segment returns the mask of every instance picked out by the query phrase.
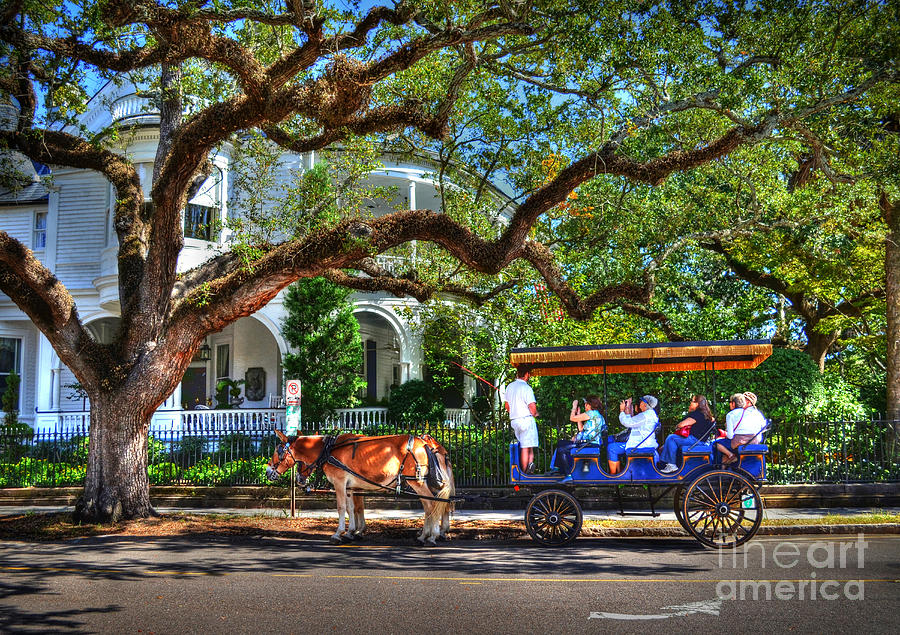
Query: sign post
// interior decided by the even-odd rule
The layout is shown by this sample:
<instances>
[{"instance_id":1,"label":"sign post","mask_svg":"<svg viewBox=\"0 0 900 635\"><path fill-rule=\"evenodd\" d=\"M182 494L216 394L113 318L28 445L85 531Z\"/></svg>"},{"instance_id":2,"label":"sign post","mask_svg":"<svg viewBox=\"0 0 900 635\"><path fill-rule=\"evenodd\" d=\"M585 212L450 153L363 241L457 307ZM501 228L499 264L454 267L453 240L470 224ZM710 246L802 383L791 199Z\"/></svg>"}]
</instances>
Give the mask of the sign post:
<instances>
[{"instance_id":1,"label":"sign post","mask_svg":"<svg viewBox=\"0 0 900 635\"><path fill-rule=\"evenodd\" d=\"M285 434L289 436L295 436L299 434L301 418L301 382L297 379L292 380L287 380L285 388L286 421L285 426ZM296 507L296 466L294 465L291 470L290 511L291 517L295 517Z\"/></svg>"}]
</instances>

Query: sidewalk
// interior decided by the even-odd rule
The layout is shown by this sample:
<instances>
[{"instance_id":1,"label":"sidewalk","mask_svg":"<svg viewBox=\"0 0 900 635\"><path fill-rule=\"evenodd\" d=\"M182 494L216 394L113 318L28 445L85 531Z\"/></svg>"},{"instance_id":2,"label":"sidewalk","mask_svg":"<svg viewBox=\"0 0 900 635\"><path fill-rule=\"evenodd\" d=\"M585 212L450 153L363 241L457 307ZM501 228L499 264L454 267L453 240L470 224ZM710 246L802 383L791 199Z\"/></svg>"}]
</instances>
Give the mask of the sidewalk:
<instances>
[{"instance_id":1,"label":"sidewalk","mask_svg":"<svg viewBox=\"0 0 900 635\"><path fill-rule=\"evenodd\" d=\"M900 507L882 508L767 508L763 517L768 520L783 519L814 520L830 515L851 516L862 516L874 513L900 514ZM164 514L207 514L286 517L290 514L289 509L257 508L248 509L219 507L214 508L157 507L157 511ZM454 512L453 518L456 522L479 521L523 521L524 510L473 510L461 509ZM656 518L644 515L621 515L615 510L584 510L584 520L620 520L625 519L676 520L673 512L660 512ZM368 520L417 519L422 517L422 509L376 509L366 508L365 515ZM73 512L73 506L0 506L0 517L32 513ZM297 518L336 518L336 509L297 509Z\"/></svg>"}]
</instances>

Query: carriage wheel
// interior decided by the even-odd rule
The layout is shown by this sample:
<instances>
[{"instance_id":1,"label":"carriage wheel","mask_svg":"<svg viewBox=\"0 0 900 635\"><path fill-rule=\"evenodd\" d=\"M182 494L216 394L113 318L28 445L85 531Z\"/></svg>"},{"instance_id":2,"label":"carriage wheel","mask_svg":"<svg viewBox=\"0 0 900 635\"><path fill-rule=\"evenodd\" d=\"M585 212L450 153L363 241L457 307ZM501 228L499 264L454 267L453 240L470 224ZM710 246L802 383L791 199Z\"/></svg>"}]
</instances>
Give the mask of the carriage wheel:
<instances>
[{"instance_id":1,"label":"carriage wheel","mask_svg":"<svg viewBox=\"0 0 900 635\"><path fill-rule=\"evenodd\" d=\"M678 486L675 490L673 500L674 513L678 521L685 531L691 533L689 528L684 518L683 512L685 488L682 486Z\"/></svg>"},{"instance_id":2,"label":"carriage wheel","mask_svg":"<svg viewBox=\"0 0 900 635\"><path fill-rule=\"evenodd\" d=\"M537 542L546 546L561 546L571 544L580 533L583 519L582 511L579 502L570 494L561 490L547 490L536 495L529 503L526 509L525 518L526 527L530 536Z\"/></svg>"},{"instance_id":3,"label":"carriage wheel","mask_svg":"<svg viewBox=\"0 0 900 635\"><path fill-rule=\"evenodd\" d=\"M734 548L751 539L757 532L761 524L763 513L763 505L757 489L747 478L729 471L717 470L699 476L687 489L683 497L682 514L686 528L698 541L709 547Z\"/></svg>"}]
</instances>

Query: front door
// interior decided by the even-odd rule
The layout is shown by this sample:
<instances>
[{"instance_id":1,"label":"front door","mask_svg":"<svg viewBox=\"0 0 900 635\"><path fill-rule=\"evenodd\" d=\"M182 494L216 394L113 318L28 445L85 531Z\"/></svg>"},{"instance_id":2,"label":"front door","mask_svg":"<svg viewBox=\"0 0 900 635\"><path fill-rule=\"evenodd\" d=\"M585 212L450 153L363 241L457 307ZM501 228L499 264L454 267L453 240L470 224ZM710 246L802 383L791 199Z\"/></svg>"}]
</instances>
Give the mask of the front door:
<instances>
[{"instance_id":1,"label":"front door","mask_svg":"<svg viewBox=\"0 0 900 635\"><path fill-rule=\"evenodd\" d=\"M205 366L200 367L189 367L185 373L182 382L182 401L185 409L192 409L198 405L206 405L207 401L207 396L206 392L207 384L207 370Z\"/></svg>"}]
</instances>

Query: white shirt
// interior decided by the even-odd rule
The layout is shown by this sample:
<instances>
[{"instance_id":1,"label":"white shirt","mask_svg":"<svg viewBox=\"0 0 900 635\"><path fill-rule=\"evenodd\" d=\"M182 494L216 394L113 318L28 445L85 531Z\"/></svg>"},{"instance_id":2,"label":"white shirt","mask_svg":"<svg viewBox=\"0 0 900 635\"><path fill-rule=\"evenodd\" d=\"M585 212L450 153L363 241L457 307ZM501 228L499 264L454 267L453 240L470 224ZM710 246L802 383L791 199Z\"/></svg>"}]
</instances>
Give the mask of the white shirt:
<instances>
[{"instance_id":1,"label":"white shirt","mask_svg":"<svg viewBox=\"0 0 900 635\"><path fill-rule=\"evenodd\" d=\"M620 423L631 430L625 446L626 449L637 448L654 448L658 447L655 431L656 426L659 420L655 410L648 408L648 409L635 415L629 415L624 412L620 412L619 417Z\"/></svg>"},{"instance_id":2,"label":"white shirt","mask_svg":"<svg viewBox=\"0 0 900 635\"><path fill-rule=\"evenodd\" d=\"M726 414L726 434L727 438L732 439L735 434L756 435L764 429L767 424L766 420L760 411L755 407L744 408L737 408Z\"/></svg>"},{"instance_id":3,"label":"white shirt","mask_svg":"<svg viewBox=\"0 0 900 635\"><path fill-rule=\"evenodd\" d=\"M526 381L517 378L506 388L505 400L509 407L510 420L532 416L528 405L536 402L532 388Z\"/></svg>"}]
</instances>

